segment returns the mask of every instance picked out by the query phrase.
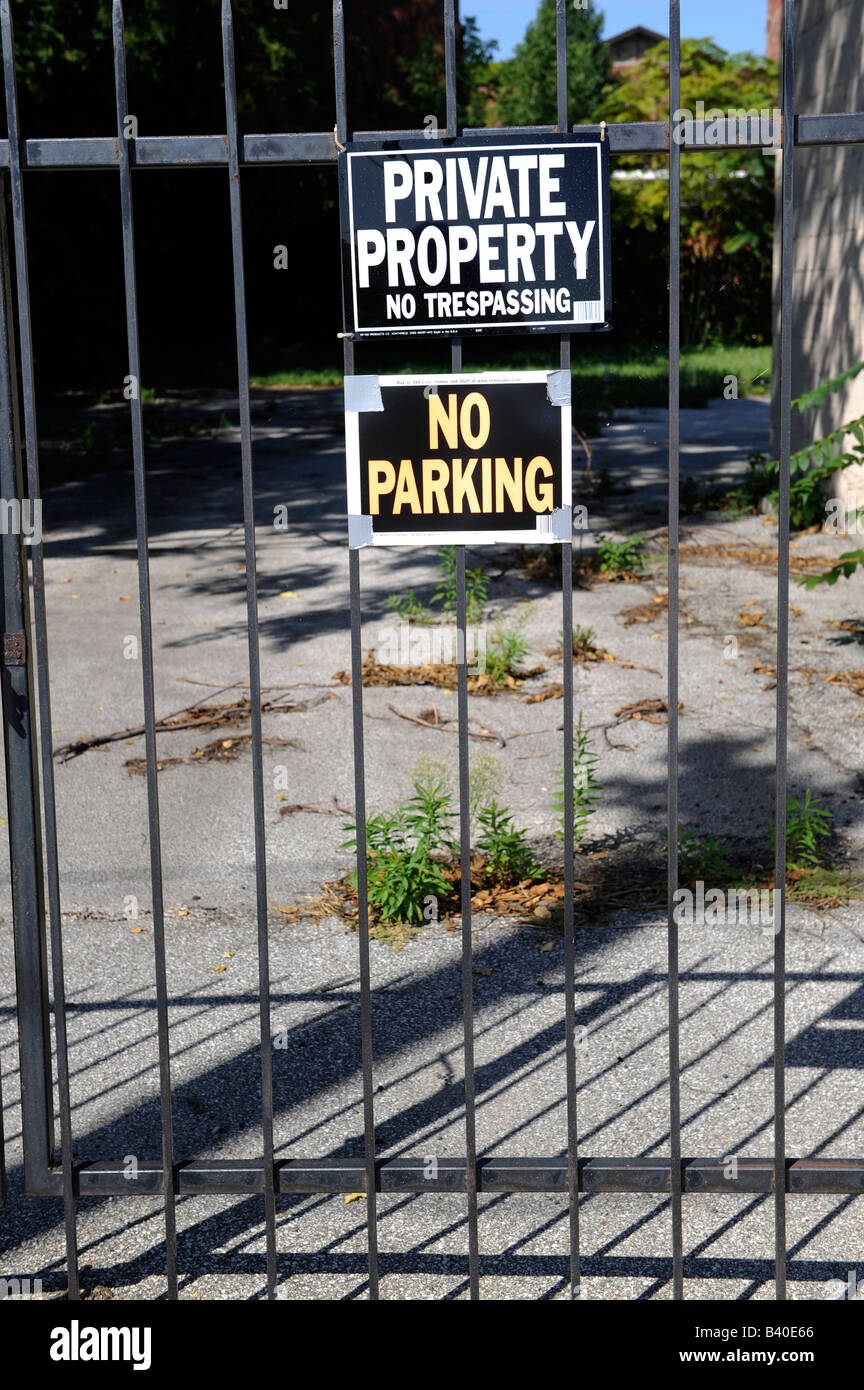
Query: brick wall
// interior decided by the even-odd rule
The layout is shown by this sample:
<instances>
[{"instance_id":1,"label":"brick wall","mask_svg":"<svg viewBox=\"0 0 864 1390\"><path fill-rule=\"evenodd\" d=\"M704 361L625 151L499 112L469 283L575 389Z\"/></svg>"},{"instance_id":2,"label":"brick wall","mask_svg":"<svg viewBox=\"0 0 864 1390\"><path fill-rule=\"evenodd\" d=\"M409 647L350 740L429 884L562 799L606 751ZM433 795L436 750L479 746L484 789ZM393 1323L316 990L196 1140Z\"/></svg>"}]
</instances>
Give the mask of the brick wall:
<instances>
[{"instance_id":1,"label":"brick wall","mask_svg":"<svg viewBox=\"0 0 864 1390\"><path fill-rule=\"evenodd\" d=\"M766 55L775 61L779 61L781 49L781 40L783 0L768 0L767 9L766 40Z\"/></svg>"}]
</instances>

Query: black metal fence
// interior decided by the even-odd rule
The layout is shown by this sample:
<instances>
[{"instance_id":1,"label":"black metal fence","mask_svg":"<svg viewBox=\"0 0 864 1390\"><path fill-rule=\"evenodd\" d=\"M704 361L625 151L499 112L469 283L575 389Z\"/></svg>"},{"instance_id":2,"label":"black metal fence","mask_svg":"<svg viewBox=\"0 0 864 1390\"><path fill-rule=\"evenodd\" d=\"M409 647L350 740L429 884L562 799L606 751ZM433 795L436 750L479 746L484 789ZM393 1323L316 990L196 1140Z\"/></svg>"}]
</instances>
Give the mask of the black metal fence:
<instances>
[{"instance_id":1,"label":"black metal fence","mask_svg":"<svg viewBox=\"0 0 864 1390\"><path fill-rule=\"evenodd\" d=\"M34 1197L63 1195L70 1298L79 1298L76 1204L80 1196L164 1194L168 1297L177 1298L176 1195L193 1193L262 1194L266 1229L268 1296L277 1287L276 1194L366 1192L370 1291L378 1294L376 1193L465 1193L467 1200L470 1296L479 1297L478 1193L556 1192L568 1203L572 1297L580 1291L579 1193L670 1193L673 1296L683 1297L682 1198L710 1192L775 1194L776 1298L786 1295L786 1194L864 1193L864 1160L810 1160L786 1155L784 1039L785 910L781 895L774 942L774 1152L770 1158L740 1158L731 1176L726 1160L682 1157L680 1092L678 929L672 907L678 879L680 172L682 143L704 147L704 127L697 122L683 142L673 137L681 85L680 0L670 0L670 120L603 128L612 155L669 152L670 254L668 528L668 1045L670 1138L668 1158L604 1158L579 1154L575 1020L573 779L565 776L565 1011L561 1026L566 1046L566 1157L477 1157L474 1090L465 549L457 548L458 674L465 1156L439 1162L433 1176L424 1159L378 1160L373 1092L373 1046L366 858L360 552L350 550L350 629L357 824L362 1077L365 1151L362 1159L275 1158L252 430L250 407L241 211L242 171L253 165L333 165L350 132L355 141L422 136L424 131L358 132L349 129L343 0L334 0L335 127L333 131L239 136L235 93L235 61L230 0L222 0L222 38L225 76L225 135L128 138L122 3L113 3L116 134L95 138L27 139L19 124L10 0L0 0L7 140L0 142L1 179L11 195L11 255L4 197L0 200L0 493L7 498L38 499L41 494L25 223L25 170L116 169L120 194L136 515L162 1136L161 1156L139 1164L131 1175L122 1159L76 1163L70 1097L42 540L29 547L29 561L20 535L2 535L3 729L7 770L22 1097L25 1191ZM203 1162L175 1154L172 1127L171 1038L166 966L132 185L140 170L222 166L230 200L244 504L246 599L252 724L263 1153L244 1160ZM791 343L794 147L864 144L864 113L795 116L794 95L795 0L785 0L781 91L782 157L779 358L781 440L777 619L776 885L785 883L790 494ZM481 133L456 129L456 0L443 0L448 139ZM579 128L567 125L566 0L557 0L557 127L533 127L538 135ZM563 768L573 767L573 664L564 660ZM563 545L563 651L573 645L572 545ZM54 1151L49 992L53 1001L60 1117L60 1163ZM764 145L764 133L736 121L724 147ZM354 373L357 344L344 340L345 374ZM560 339L561 367L570 368L570 338ZM452 343L453 371L461 371L463 348Z\"/></svg>"}]
</instances>

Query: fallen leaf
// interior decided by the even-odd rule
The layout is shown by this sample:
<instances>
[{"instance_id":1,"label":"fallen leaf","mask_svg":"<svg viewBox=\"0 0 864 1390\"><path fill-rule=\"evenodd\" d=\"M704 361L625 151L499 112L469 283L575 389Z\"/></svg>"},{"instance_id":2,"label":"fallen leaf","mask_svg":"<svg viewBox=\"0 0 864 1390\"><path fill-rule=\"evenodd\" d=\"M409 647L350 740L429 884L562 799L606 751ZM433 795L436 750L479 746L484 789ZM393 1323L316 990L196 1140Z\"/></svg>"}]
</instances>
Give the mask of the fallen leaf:
<instances>
[{"instance_id":1,"label":"fallen leaf","mask_svg":"<svg viewBox=\"0 0 864 1390\"><path fill-rule=\"evenodd\" d=\"M364 1192L355 1192L353 1193L346 1193L344 1196L344 1204L349 1204L358 1200L364 1200L366 1195Z\"/></svg>"},{"instance_id":2,"label":"fallen leaf","mask_svg":"<svg viewBox=\"0 0 864 1390\"><path fill-rule=\"evenodd\" d=\"M218 965L220 966L213 967L214 973L224 973L227 969L227 967L223 965Z\"/></svg>"}]
</instances>

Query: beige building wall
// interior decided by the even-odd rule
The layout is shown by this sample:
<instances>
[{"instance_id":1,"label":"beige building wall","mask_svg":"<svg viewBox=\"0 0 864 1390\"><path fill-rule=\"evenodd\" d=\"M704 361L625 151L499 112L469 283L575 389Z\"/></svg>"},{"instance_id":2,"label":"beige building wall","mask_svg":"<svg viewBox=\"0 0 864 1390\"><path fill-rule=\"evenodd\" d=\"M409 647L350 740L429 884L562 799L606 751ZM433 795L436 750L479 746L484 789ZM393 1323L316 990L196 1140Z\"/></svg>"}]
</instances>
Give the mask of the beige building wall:
<instances>
[{"instance_id":1,"label":"beige building wall","mask_svg":"<svg viewBox=\"0 0 864 1390\"><path fill-rule=\"evenodd\" d=\"M864 358L864 147L805 149L797 147L795 158L795 239L793 295L793 397L807 391ZM799 114L864 111L864 0L798 0L797 13L796 109ZM864 373L855 381L804 416L793 411L793 450L854 417L864 414ZM864 477L845 480L864 492ZM775 292L779 259L779 236L775 250Z\"/></svg>"}]
</instances>

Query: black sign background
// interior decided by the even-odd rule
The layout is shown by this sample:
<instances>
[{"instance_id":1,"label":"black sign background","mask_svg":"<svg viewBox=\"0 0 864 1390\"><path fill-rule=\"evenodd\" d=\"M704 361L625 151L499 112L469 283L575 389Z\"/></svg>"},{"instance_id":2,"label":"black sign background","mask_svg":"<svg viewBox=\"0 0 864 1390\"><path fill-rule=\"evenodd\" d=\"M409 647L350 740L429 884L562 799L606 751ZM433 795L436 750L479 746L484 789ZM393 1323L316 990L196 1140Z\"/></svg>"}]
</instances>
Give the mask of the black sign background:
<instances>
[{"instance_id":1,"label":"black sign background","mask_svg":"<svg viewBox=\"0 0 864 1390\"><path fill-rule=\"evenodd\" d=\"M344 332L357 337L412 334L459 335L547 332L601 331L608 328L611 309L608 143L594 136L557 134L540 141L536 136L501 136L490 130L488 136L459 141L443 138L378 143L354 142L339 157L345 317ZM460 266L458 283L452 283L450 269L436 286L423 281L414 261L414 285L406 285L400 273L398 285L389 284L388 260L369 267L369 287L361 288L356 253L358 231L403 230L418 239L426 227L436 227L447 239L449 226L468 226L477 234L480 228L574 222L582 229L588 220L596 224L587 252L587 278L578 280L572 244L566 231L554 240L554 279L545 280L545 240L539 235L531 258L538 278L531 282L519 273L501 282L481 284L478 260ZM541 217L537 174L530 181L530 208L525 216L516 204L514 218L495 208L489 218L470 216L462 183L456 179L458 205L453 220L432 221L430 203L423 204L428 220L417 223L413 195L394 202L395 219L385 222L385 165L388 160L432 160L443 165L458 157L467 157L472 184L477 184L481 159L487 159L486 178L491 180L491 160L519 154L564 154L565 165L552 171L559 185L551 198L566 205L566 212ZM520 296L518 313L468 313L467 295L499 290L506 303L509 290ZM527 311L520 300L523 291L568 291L570 310L537 306ZM464 292L462 317L448 319L437 316L438 300L430 304L424 294ZM388 296L413 294L416 308L412 318L388 318ZM509 270L505 234L495 241L495 269ZM579 323L585 312L578 307L592 302L600 305L601 322ZM518 178L512 172L508 181L516 203ZM446 205L446 191L441 192L442 211Z\"/></svg>"},{"instance_id":2,"label":"black sign background","mask_svg":"<svg viewBox=\"0 0 864 1390\"><path fill-rule=\"evenodd\" d=\"M452 457L503 457L511 464L514 456L522 457L525 469L534 456L546 457L554 469L553 494L555 510L562 505L562 432L561 409L549 402L546 381L514 384L480 384L468 377L463 384L441 384L437 390L446 409L448 396L455 393L459 406L471 392L480 392L489 402L491 427L488 439L478 449L461 446L454 452L440 435L438 449L430 449L428 423L430 410L423 386L382 388L383 412L363 412L358 415L359 431L361 511L369 515L368 460L388 458L398 471L401 458L412 459L415 465L432 454L447 461ZM458 529L473 533L520 530L535 532L539 514L529 508L517 513L505 494L502 512L442 514L416 515L406 507L392 515L392 493L381 497L382 511L372 518L376 534L414 532L451 532ZM474 476L475 486L479 486L479 464Z\"/></svg>"}]
</instances>

